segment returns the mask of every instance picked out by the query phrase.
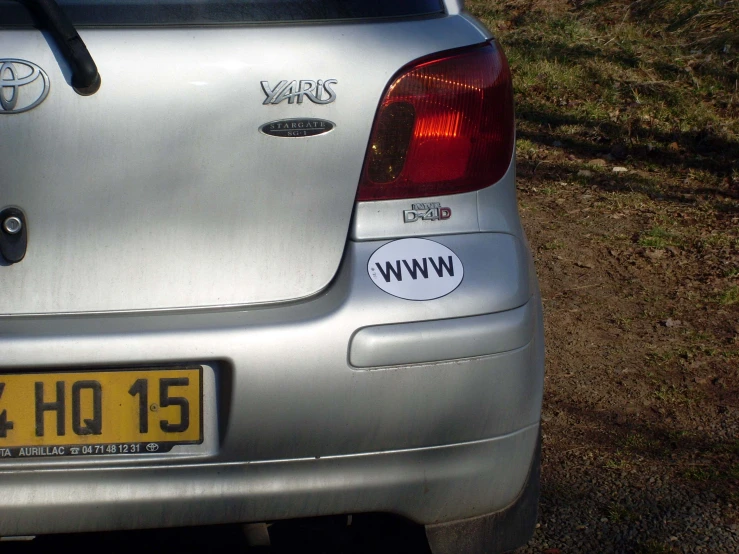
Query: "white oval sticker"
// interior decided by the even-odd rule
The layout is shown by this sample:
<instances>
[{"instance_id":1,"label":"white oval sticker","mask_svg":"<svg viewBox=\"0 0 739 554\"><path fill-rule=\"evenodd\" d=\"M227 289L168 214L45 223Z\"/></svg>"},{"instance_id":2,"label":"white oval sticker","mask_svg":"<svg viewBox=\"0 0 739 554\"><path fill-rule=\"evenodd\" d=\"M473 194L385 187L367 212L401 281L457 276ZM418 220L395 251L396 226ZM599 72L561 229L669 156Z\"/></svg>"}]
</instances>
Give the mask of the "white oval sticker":
<instances>
[{"instance_id":1,"label":"white oval sticker","mask_svg":"<svg viewBox=\"0 0 739 554\"><path fill-rule=\"evenodd\" d=\"M410 238L397 240L384 245L374 252L368 261L368 273L374 284L387 293L400 298L411 300L432 300L448 295L461 284L464 272L462 262L454 252L442 244L426 239Z\"/></svg>"}]
</instances>

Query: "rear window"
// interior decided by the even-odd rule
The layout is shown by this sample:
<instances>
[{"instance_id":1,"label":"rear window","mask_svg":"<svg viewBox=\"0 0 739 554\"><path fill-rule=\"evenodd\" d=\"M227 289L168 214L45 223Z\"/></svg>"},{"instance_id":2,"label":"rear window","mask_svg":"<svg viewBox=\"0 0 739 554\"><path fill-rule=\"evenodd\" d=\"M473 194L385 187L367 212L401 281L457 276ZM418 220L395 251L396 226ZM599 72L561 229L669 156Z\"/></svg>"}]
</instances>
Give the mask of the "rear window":
<instances>
[{"instance_id":1,"label":"rear window","mask_svg":"<svg viewBox=\"0 0 739 554\"><path fill-rule=\"evenodd\" d=\"M116 25L146 26L151 25L198 25L339 20L389 18L438 14L443 12L442 0L57 0L75 24L83 26ZM23 5L11 0L0 0L0 27L33 25L33 21Z\"/></svg>"}]
</instances>

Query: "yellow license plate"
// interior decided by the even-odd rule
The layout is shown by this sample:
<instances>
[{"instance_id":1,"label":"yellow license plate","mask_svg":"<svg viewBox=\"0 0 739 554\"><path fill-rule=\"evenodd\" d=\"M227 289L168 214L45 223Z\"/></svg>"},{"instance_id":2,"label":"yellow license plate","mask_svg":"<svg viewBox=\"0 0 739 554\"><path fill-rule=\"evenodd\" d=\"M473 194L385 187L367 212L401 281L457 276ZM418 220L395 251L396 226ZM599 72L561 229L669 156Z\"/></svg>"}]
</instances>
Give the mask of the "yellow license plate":
<instances>
[{"instance_id":1,"label":"yellow license plate","mask_svg":"<svg viewBox=\"0 0 739 554\"><path fill-rule=\"evenodd\" d=\"M158 453L167 452L177 445L201 443L203 439L202 410L202 367L179 369L157 369L5 374L0 374L0 458L13 458Z\"/></svg>"}]
</instances>

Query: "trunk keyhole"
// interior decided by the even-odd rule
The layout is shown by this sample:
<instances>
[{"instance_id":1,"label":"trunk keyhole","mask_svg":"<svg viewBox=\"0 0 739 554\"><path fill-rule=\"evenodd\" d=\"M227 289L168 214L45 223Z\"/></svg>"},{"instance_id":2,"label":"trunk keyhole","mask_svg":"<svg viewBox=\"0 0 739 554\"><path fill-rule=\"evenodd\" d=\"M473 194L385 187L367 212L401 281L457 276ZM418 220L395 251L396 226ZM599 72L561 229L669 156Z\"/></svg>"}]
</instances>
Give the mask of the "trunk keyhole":
<instances>
[{"instance_id":1,"label":"trunk keyhole","mask_svg":"<svg viewBox=\"0 0 739 554\"><path fill-rule=\"evenodd\" d=\"M13 264L19 262L24 258L27 248L27 238L28 236L27 223L24 213L20 209L13 207L9 207L0 211L0 254L6 263Z\"/></svg>"}]
</instances>

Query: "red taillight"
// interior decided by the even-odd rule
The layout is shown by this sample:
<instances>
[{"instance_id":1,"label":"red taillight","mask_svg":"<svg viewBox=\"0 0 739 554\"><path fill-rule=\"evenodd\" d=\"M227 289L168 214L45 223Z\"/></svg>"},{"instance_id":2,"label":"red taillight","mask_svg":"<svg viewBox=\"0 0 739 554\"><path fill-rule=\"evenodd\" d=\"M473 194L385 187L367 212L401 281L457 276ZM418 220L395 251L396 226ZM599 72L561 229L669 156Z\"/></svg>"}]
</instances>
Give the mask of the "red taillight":
<instances>
[{"instance_id":1,"label":"red taillight","mask_svg":"<svg viewBox=\"0 0 739 554\"><path fill-rule=\"evenodd\" d=\"M510 72L505 56L492 42L463 52L447 53L439 58L422 60L401 71L388 88L377 113L358 193L359 201L423 197L473 191L495 183L504 175L510 165L514 140L513 101Z\"/></svg>"}]
</instances>

